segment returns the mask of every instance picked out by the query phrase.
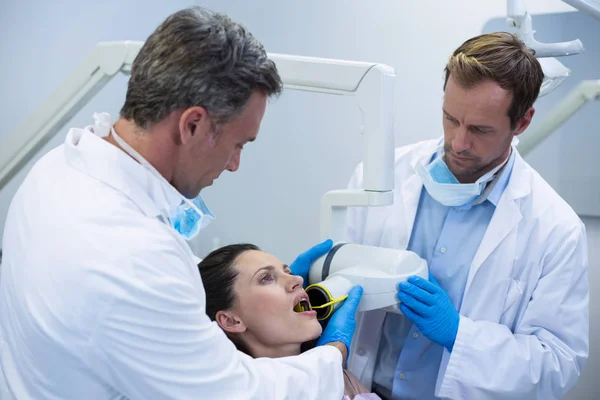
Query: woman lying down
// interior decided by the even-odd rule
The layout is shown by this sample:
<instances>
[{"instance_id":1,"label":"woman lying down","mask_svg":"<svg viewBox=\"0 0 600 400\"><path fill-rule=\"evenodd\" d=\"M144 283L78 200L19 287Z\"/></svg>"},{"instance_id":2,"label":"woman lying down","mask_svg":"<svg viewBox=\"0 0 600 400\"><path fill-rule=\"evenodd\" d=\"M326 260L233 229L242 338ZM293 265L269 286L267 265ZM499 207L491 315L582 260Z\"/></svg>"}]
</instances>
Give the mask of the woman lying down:
<instances>
[{"instance_id":1,"label":"woman lying down","mask_svg":"<svg viewBox=\"0 0 600 400\"><path fill-rule=\"evenodd\" d=\"M236 244L223 247L212 252L198 264L206 293L206 311L208 316L219 325L239 350L255 358L266 357L274 358L298 355L306 345L320 336L323 329L316 317L316 311L302 312L294 311L295 306L301 301L308 301L308 297L302 286L303 278L292 275L288 267L272 255L261 251L258 247L250 244ZM344 371L345 399L359 399L372 400L380 398L374 394L359 395L368 391L349 371Z\"/></svg>"}]
</instances>

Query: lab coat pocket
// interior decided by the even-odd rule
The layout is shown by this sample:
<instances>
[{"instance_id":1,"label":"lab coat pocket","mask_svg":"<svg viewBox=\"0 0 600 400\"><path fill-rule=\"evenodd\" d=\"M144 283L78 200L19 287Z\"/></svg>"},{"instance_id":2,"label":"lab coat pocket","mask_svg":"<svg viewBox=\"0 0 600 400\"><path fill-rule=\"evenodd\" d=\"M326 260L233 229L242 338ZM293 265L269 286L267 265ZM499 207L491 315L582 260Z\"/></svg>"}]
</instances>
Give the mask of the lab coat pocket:
<instances>
[{"instance_id":1,"label":"lab coat pocket","mask_svg":"<svg viewBox=\"0 0 600 400\"><path fill-rule=\"evenodd\" d=\"M503 308L503 310L500 322L501 323L508 326L512 328L517 310L519 309L520 300L523 294L523 290L519 281L514 279L509 279L508 289Z\"/></svg>"}]
</instances>

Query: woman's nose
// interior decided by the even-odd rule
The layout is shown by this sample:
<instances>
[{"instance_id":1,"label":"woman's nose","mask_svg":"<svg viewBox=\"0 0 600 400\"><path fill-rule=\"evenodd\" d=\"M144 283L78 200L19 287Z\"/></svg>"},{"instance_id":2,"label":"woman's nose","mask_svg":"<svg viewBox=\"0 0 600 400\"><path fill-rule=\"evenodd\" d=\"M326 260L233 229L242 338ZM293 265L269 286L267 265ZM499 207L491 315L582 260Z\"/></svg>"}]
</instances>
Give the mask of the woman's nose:
<instances>
[{"instance_id":1,"label":"woman's nose","mask_svg":"<svg viewBox=\"0 0 600 400\"><path fill-rule=\"evenodd\" d=\"M303 284L303 279L301 276L293 275L289 275L289 279L287 285L288 291L292 292L292 291L296 290L299 286L301 288Z\"/></svg>"}]
</instances>

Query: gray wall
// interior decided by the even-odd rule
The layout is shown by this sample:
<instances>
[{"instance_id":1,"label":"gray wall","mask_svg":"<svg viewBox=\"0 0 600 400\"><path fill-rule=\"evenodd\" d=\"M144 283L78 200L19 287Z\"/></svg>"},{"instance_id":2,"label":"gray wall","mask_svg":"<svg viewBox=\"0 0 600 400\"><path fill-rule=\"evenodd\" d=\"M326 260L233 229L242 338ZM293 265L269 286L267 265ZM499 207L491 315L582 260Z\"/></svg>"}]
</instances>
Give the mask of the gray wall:
<instances>
[{"instance_id":1,"label":"gray wall","mask_svg":"<svg viewBox=\"0 0 600 400\"><path fill-rule=\"evenodd\" d=\"M50 2L40 0L0 1L0 140L14 129L67 75L73 65L83 59L99 40L143 40L161 20L174 10L196 3L226 12L246 25L265 45L268 51L313 56L382 62L394 67L398 76L396 87L396 143L400 145L441 135L442 68L450 52L467 38L486 30L494 24L502 30L506 1L456 0L452 1L424 0L420 2L388 0L316 0L294 1L259 0L162 1L106 0L99 4L69 0ZM355 165L361 158L362 144L358 128L360 118L352 99L298 92L287 91L276 101L269 105L257 143L245 147L240 172L224 175L204 195L218 218L192 245L200 257L215 246L240 241L256 243L287 261L318 240L319 201L325 191L344 187ZM592 145L577 151L576 144L593 139L593 127L599 125L595 107L584 124L578 119L568 122L574 126L550 139L527 159L559 190L580 171L596 179ZM126 78L117 76L96 96L40 154L62 142L68 126L89 125L93 111L107 111L116 117L125 92ZM592 337L598 336L598 268L600 261L600 222L596 219L585 219L589 233L592 318ZM540 40L563 40L585 36L578 22L572 27L571 15L550 16L562 22L547 28L535 25ZM599 365L600 350L592 341L592 355L576 394L569 398L594 398L583 395L596 392L592 375ZM10 200L24 176L24 171L0 192L0 229L3 225ZM526 3L532 13L563 11L569 8L558 0L530 0ZM576 66L577 58L564 62L575 70L567 85L581 79L600 78L600 69L597 76L578 76L585 66ZM559 94L539 101L537 118L542 116L559 98ZM599 45L588 38L585 43L588 48ZM582 162L570 168L575 159Z\"/></svg>"}]
</instances>

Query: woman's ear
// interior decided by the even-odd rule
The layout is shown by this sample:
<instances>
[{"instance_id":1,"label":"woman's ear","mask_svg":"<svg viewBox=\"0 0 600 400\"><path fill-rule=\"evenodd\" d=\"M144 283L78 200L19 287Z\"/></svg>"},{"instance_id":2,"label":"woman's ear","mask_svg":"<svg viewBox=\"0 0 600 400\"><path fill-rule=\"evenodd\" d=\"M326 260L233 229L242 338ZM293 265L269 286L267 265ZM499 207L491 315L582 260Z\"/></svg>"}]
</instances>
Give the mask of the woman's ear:
<instances>
[{"instance_id":1,"label":"woman's ear","mask_svg":"<svg viewBox=\"0 0 600 400\"><path fill-rule=\"evenodd\" d=\"M247 328L241 319L235 313L228 311L218 311L215 316L215 320L222 330L228 333L240 333L245 332Z\"/></svg>"}]
</instances>

